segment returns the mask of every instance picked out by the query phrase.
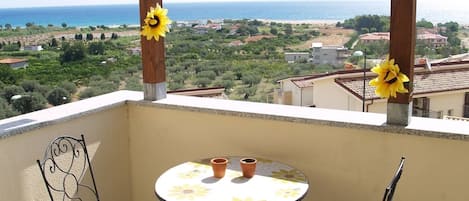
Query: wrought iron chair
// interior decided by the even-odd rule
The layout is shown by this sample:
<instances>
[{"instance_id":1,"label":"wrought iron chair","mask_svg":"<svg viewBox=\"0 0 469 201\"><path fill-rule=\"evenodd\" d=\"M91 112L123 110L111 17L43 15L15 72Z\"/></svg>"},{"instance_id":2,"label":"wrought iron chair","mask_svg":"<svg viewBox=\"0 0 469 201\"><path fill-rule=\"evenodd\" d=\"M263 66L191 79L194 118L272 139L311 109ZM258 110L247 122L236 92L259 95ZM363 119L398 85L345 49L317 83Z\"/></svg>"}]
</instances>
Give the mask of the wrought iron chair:
<instances>
[{"instance_id":1,"label":"wrought iron chair","mask_svg":"<svg viewBox=\"0 0 469 201\"><path fill-rule=\"evenodd\" d=\"M85 141L84 137L82 134L80 139L68 136L59 137L53 140L48 146L42 161L38 160L37 161L51 201L58 200L68 200L87 201L91 199L99 201L99 197Z\"/></svg>"},{"instance_id":2,"label":"wrought iron chair","mask_svg":"<svg viewBox=\"0 0 469 201\"><path fill-rule=\"evenodd\" d=\"M405 160L405 159L404 155L401 159L400 163L396 172L393 178L388 186L386 187L383 198L383 201L392 201L393 197L393 195L397 186L397 184L402 174Z\"/></svg>"}]
</instances>

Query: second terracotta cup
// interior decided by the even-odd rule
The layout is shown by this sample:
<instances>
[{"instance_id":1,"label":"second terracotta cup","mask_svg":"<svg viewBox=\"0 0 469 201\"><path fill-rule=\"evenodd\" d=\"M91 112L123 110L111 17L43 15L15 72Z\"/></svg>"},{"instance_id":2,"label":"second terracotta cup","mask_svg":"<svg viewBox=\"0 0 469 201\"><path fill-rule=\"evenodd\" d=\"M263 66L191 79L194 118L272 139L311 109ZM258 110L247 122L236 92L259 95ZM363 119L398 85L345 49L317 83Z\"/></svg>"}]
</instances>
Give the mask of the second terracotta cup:
<instances>
[{"instance_id":1,"label":"second terracotta cup","mask_svg":"<svg viewBox=\"0 0 469 201\"><path fill-rule=\"evenodd\" d=\"M240 165L242 170L243 176L247 178L251 178L254 176L257 162L258 161L254 158L243 158L241 159L240 160Z\"/></svg>"},{"instance_id":2,"label":"second terracotta cup","mask_svg":"<svg viewBox=\"0 0 469 201\"><path fill-rule=\"evenodd\" d=\"M219 178L220 178L224 177L228 161L228 159L226 158L214 158L212 159L211 160L211 164L214 176L214 177Z\"/></svg>"}]
</instances>

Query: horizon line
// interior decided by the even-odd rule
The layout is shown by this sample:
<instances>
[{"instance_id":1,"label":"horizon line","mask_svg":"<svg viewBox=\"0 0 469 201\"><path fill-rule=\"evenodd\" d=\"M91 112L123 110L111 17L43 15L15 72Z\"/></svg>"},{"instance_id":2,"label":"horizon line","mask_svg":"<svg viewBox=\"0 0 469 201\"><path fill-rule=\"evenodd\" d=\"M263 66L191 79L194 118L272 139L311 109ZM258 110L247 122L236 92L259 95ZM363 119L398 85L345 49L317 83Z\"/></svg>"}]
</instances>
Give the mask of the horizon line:
<instances>
[{"instance_id":1,"label":"horizon line","mask_svg":"<svg viewBox=\"0 0 469 201\"><path fill-rule=\"evenodd\" d=\"M386 1L384 0L228 0L222 1L204 0L200 0L196 2L189 0L182 0L184 1L176 2L162 2L165 4L187 4L210 3L225 3L248 2L266 2L264 3L273 2L289 2L289 3L293 2L297 3L306 2L310 3L313 2L373 2ZM96 4L87 4L83 5L83 4L60 5L35 5L26 7L22 7L13 5L13 7L0 7L0 9L10 9L33 8L44 8L67 7L76 7L99 6L106 6L129 5L139 5L139 3L105 3L101 4L100 3Z\"/></svg>"}]
</instances>

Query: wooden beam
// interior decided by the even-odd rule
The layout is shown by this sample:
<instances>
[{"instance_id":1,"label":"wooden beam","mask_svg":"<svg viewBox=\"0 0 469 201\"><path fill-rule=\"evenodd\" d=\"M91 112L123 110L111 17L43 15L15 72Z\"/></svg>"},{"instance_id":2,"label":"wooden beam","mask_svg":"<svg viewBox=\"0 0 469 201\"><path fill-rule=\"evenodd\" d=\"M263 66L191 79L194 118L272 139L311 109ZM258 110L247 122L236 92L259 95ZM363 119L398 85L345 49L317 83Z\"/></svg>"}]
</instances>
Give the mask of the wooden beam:
<instances>
[{"instance_id":1,"label":"wooden beam","mask_svg":"<svg viewBox=\"0 0 469 201\"><path fill-rule=\"evenodd\" d=\"M414 78L414 54L416 35L416 0L391 0L391 13L390 36L390 58L393 58L400 68L400 71L408 76L410 81L404 85L410 92L403 94L399 93L396 98L391 98L388 100L387 111L387 123L399 125L408 125L412 112L413 76Z\"/></svg>"},{"instance_id":2,"label":"wooden beam","mask_svg":"<svg viewBox=\"0 0 469 201\"><path fill-rule=\"evenodd\" d=\"M165 57L164 38L160 37L159 41L153 40L147 40L145 36L141 36L141 47L143 72L144 94L144 99L151 101L161 99L166 97L166 86ZM155 8L158 2L163 7L162 0L139 0L140 12L140 22L141 28L144 24L144 20L151 6Z\"/></svg>"}]
</instances>

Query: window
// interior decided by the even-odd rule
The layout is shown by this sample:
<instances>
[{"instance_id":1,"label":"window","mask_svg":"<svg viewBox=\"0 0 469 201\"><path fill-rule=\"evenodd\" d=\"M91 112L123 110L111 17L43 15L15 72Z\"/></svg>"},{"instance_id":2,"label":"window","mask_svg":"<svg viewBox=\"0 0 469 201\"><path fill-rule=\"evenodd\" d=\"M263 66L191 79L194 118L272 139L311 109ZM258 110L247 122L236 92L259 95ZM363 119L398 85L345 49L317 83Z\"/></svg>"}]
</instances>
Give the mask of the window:
<instances>
[{"instance_id":1,"label":"window","mask_svg":"<svg viewBox=\"0 0 469 201\"><path fill-rule=\"evenodd\" d=\"M425 97L421 97L423 98L414 98L413 101L413 110L412 114L413 116L422 117L429 117L430 115L430 109L429 98Z\"/></svg>"}]
</instances>

